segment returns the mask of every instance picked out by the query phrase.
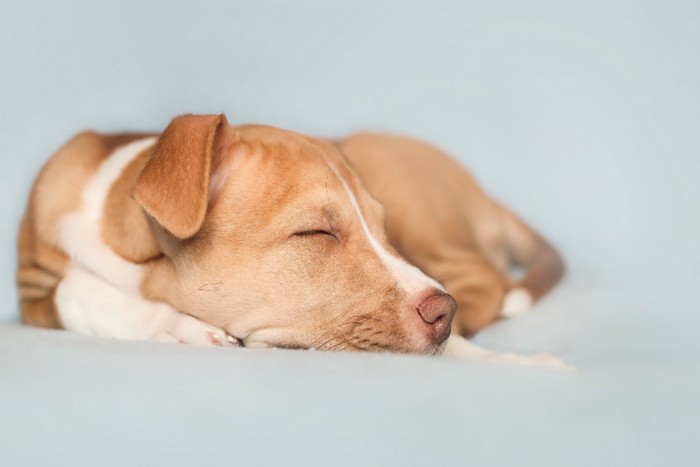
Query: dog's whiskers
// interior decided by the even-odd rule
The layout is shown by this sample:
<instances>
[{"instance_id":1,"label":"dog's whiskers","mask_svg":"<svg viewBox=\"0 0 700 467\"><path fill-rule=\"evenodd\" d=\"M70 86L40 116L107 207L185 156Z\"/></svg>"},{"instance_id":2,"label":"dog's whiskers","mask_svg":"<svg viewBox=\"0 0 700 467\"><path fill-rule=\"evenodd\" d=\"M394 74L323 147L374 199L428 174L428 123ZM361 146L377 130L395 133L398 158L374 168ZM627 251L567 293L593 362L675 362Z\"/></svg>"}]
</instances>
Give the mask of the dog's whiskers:
<instances>
[{"instance_id":1,"label":"dog's whiskers","mask_svg":"<svg viewBox=\"0 0 700 467\"><path fill-rule=\"evenodd\" d=\"M347 324L354 324L351 322L346 322L338 325L333 329L329 331L325 331L323 332L309 344L309 348L315 348L320 349L329 342L334 339L338 337L338 335L333 333L338 328ZM318 345L316 344L323 339L327 339L323 344Z\"/></svg>"},{"instance_id":2,"label":"dog's whiskers","mask_svg":"<svg viewBox=\"0 0 700 467\"><path fill-rule=\"evenodd\" d=\"M348 343L348 338L345 338L336 344L328 348L327 350L341 350L342 348L340 349L337 348L340 346ZM346 347L342 347L344 348Z\"/></svg>"},{"instance_id":3,"label":"dog's whiskers","mask_svg":"<svg viewBox=\"0 0 700 467\"><path fill-rule=\"evenodd\" d=\"M343 339L342 337L337 335L333 335L325 341L321 344L321 345L313 347L319 350L327 350L325 347L330 343L335 340L338 339Z\"/></svg>"},{"instance_id":4,"label":"dog's whiskers","mask_svg":"<svg viewBox=\"0 0 700 467\"><path fill-rule=\"evenodd\" d=\"M338 351L353 348L357 350L366 350L372 348L385 348L385 346L377 342L375 339L383 334L382 329L377 329L376 323L383 323L383 319L369 315L358 315L350 317L347 321L342 322L319 334L307 347L320 350ZM375 326L367 325L374 322Z\"/></svg>"}]
</instances>

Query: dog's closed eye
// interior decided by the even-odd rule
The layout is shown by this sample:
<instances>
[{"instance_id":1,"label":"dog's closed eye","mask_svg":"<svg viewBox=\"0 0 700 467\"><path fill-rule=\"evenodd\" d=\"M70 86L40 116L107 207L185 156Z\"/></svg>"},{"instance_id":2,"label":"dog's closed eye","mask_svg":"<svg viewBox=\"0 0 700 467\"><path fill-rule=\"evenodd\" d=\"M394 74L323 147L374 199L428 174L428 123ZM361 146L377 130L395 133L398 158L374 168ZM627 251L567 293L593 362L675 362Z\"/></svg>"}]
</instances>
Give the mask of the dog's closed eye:
<instances>
[{"instance_id":1,"label":"dog's closed eye","mask_svg":"<svg viewBox=\"0 0 700 467\"><path fill-rule=\"evenodd\" d=\"M338 235L329 230L323 229L311 229L307 230L299 231L293 234L293 236L298 237L307 237L322 236L326 236L331 237L337 241L339 241Z\"/></svg>"}]
</instances>

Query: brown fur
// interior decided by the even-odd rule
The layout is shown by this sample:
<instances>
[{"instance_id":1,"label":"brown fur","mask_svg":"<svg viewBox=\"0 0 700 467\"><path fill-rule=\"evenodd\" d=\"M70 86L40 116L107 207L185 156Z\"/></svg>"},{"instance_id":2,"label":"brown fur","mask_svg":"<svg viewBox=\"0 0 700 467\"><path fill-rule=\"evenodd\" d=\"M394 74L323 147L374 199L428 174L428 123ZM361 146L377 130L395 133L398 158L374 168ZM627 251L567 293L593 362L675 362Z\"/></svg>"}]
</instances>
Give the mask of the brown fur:
<instances>
[{"instance_id":1,"label":"brown fur","mask_svg":"<svg viewBox=\"0 0 700 467\"><path fill-rule=\"evenodd\" d=\"M55 328L60 327L60 321L53 304L53 293L69 262L61 247L58 235L58 223L63 216L80 208L82 204L81 191L104 159L118 147L147 135L143 134L128 134L102 135L89 131L78 134L56 152L43 168L35 181L26 212L23 217L18 237L18 265L17 280L19 288L20 307L22 320L27 324Z\"/></svg>"},{"instance_id":2,"label":"brown fur","mask_svg":"<svg viewBox=\"0 0 700 467\"><path fill-rule=\"evenodd\" d=\"M124 170L122 174L113 185L106 200L102 222L102 232L105 243L123 258L133 263L142 264L161 254L159 246L156 241L148 221L139 203L131 196L135 186L135 182L147 162L152 156L152 151L147 150L134 159Z\"/></svg>"},{"instance_id":3,"label":"brown fur","mask_svg":"<svg viewBox=\"0 0 700 467\"><path fill-rule=\"evenodd\" d=\"M173 120L161 137L139 178L133 193L135 198L146 212L175 237L182 240L192 237L199 229L204 220L208 201L208 189L215 133L219 126L229 127L224 115L214 116L200 116L186 115Z\"/></svg>"},{"instance_id":4,"label":"brown fur","mask_svg":"<svg viewBox=\"0 0 700 467\"><path fill-rule=\"evenodd\" d=\"M166 302L235 335L250 335L261 329L265 340L272 340L286 347L308 347L410 351L416 340L405 331L405 318L398 321L391 315L409 299L387 278L385 269L374 253L363 244L367 241L359 233L358 219L345 200L338 181L331 178L324 158L331 157L360 195L358 201L372 226L381 227L382 208L364 192L358 180L331 146L321 141L266 127L246 126L236 128L235 149L226 155L230 160L219 164L222 171L226 166L231 173L219 196L211 202L202 226L193 239L173 245L164 238L166 256L152 262L142 289L148 299ZM312 230L322 227L338 233L339 241L328 237L289 238L289 232ZM275 328L292 329L278 337ZM386 240L377 227L378 238L386 244ZM339 310L352 310L352 314L342 314ZM327 182L320 187L316 184L319 179ZM169 183L166 174L163 184ZM271 318L274 324L269 331Z\"/></svg>"},{"instance_id":5,"label":"brown fur","mask_svg":"<svg viewBox=\"0 0 700 467\"><path fill-rule=\"evenodd\" d=\"M426 336L425 324L414 311L431 291L409 296L399 287L368 243L340 182L329 170L329 161L349 184L373 236L389 251L395 251L444 284L460 307L453 325L459 334L471 335L497 318L505 293L515 285L526 287L537 300L561 277L564 265L554 249L510 212L486 196L468 173L434 147L406 138L361 133L335 144L264 126L229 126L224 116L187 116L175 118L152 148L145 150L125 168L108 193L102 223L102 240L122 258L147 268L140 288L145 299L164 302L183 312L254 342L306 348L435 352L439 343ZM57 225L63 215L81 208L81 191L102 162L116 148L145 135L101 135L83 132L58 151L39 175L20 229L18 281L24 322L41 326L61 327L51 298L69 262L61 248ZM513 284L506 269L513 262L528 267L523 281Z\"/></svg>"}]
</instances>

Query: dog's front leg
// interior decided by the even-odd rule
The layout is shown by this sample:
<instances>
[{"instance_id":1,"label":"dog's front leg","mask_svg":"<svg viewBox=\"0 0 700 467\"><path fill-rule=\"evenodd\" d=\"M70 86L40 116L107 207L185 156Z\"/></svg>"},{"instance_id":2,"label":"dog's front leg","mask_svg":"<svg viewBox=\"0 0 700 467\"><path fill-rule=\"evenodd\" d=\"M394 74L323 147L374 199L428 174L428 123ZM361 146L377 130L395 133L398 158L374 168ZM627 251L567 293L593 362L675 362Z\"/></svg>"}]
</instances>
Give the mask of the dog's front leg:
<instances>
[{"instance_id":1,"label":"dog's front leg","mask_svg":"<svg viewBox=\"0 0 700 467\"><path fill-rule=\"evenodd\" d=\"M567 364L557 357L547 354L540 354L529 356L489 351L474 344L461 336L452 334L449 338L442 356L468 360L512 363L523 365L540 366L561 369L574 369L572 365Z\"/></svg>"},{"instance_id":2,"label":"dog's front leg","mask_svg":"<svg viewBox=\"0 0 700 467\"><path fill-rule=\"evenodd\" d=\"M164 303L152 302L137 296L127 294L101 278L77 267L72 267L62 279L56 291L55 302L60 319L65 329L85 334L111 338L176 342L201 345L230 346L238 345L237 340L222 330L176 310Z\"/></svg>"}]
</instances>

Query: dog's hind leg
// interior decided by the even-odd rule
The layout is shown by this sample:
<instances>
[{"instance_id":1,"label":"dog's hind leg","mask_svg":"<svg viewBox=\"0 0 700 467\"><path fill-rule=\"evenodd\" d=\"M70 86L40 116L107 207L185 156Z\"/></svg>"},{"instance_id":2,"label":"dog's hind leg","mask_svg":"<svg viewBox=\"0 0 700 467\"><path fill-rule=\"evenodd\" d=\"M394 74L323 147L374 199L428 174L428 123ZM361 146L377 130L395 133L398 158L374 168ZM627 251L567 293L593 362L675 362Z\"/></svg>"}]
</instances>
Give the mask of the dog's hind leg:
<instances>
[{"instance_id":1,"label":"dog's hind leg","mask_svg":"<svg viewBox=\"0 0 700 467\"><path fill-rule=\"evenodd\" d=\"M507 208L500 206L500 215L505 235L505 240L511 263L524 268L524 276L513 285L504 301L502 312L502 317L512 317L526 310L550 290L564 275L565 268L563 260L555 248L543 237L536 232Z\"/></svg>"},{"instance_id":2,"label":"dog's hind leg","mask_svg":"<svg viewBox=\"0 0 700 467\"><path fill-rule=\"evenodd\" d=\"M471 250L459 250L447 254L445 260L441 261L430 270L430 274L440 280L444 287L456 300L458 307L452 326L452 333L471 337L486 326L499 318L504 299L509 286L509 279L500 271L481 253Z\"/></svg>"}]
</instances>

